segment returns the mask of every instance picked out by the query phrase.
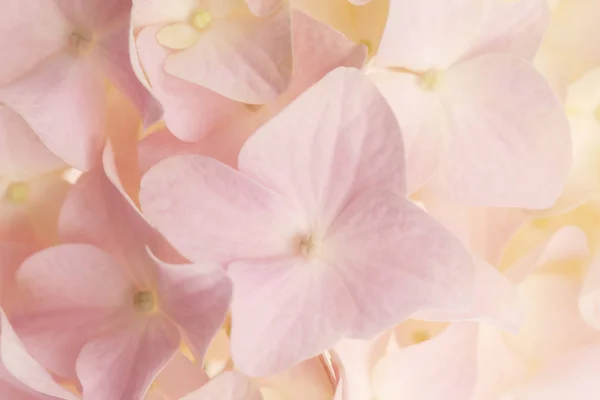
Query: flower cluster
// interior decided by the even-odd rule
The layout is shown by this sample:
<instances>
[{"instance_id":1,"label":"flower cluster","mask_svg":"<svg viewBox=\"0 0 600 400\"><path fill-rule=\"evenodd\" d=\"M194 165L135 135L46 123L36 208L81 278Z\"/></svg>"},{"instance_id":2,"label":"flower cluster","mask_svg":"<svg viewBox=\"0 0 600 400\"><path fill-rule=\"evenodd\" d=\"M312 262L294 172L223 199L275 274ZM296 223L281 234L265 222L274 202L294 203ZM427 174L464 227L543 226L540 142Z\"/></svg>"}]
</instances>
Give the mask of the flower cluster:
<instances>
[{"instance_id":1,"label":"flower cluster","mask_svg":"<svg viewBox=\"0 0 600 400\"><path fill-rule=\"evenodd\" d=\"M0 0L0 246L0 400L597 400L600 396L600 7L599 0Z\"/></svg>"}]
</instances>

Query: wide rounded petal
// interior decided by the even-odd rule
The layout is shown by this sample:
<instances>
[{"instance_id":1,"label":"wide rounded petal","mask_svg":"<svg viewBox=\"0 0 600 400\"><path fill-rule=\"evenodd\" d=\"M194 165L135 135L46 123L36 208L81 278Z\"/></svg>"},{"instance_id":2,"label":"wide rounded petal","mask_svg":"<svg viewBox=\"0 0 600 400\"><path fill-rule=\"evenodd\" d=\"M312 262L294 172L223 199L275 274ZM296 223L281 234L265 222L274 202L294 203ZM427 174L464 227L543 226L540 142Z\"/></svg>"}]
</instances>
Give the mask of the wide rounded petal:
<instances>
[{"instance_id":1,"label":"wide rounded petal","mask_svg":"<svg viewBox=\"0 0 600 400\"><path fill-rule=\"evenodd\" d=\"M250 14L235 18L231 17L212 21L206 31L201 33L196 43L190 48L169 55L165 61L166 71L172 75L207 88L233 100L251 104L262 104L275 99L287 89L292 75L292 47L290 11L287 4L263 19Z\"/></svg>"},{"instance_id":2,"label":"wide rounded petal","mask_svg":"<svg viewBox=\"0 0 600 400\"><path fill-rule=\"evenodd\" d=\"M22 117L13 110L5 105L0 105L0 177L14 181L25 181L43 174L57 170L67 165L55 155L47 149Z\"/></svg>"},{"instance_id":3,"label":"wide rounded petal","mask_svg":"<svg viewBox=\"0 0 600 400\"><path fill-rule=\"evenodd\" d=\"M42 367L26 350L23 344L14 331L5 314L1 312L0 331L0 356L1 360L0 371L0 386L10 383L14 391L10 397L1 397L6 399L15 400L51 399L76 400L76 396L61 386L52 378L51 374ZM8 372L11 376L10 377L2 376L4 371ZM0 389L0 394L6 394L2 389ZM17 393L22 396L17 398Z\"/></svg>"},{"instance_id":4,"label":"wide rounded petal","mask_svg":"<svg viewBox=\"0 0 600 400\"><path fill-rule=\"evenodd\" d=\"M89 342L82 349L77 361L77 375L81 383L86 400L103 400L107 399L124 400L141 400L153 380L175 354L180 344L180 335L175 325L166 316L157 314L149 317L139 317L139 321L132 322L127 327Z\"/></svg>"},{"instance_id":5,"label":"wide rounded petal","mask_svg":"<svg viewBox=\"0 0 600 400\"><path fill-rule=\"evenodd\" d=\"M175 136L184 141L197 141L218 126L223 124L234 116L245 110L243 105L225 97L207 88L178 78L166 73L164 66L165 59L170 55L169 51L157 42L156 35L160 28L156 26L152 26L143 29L136 37L135 44L142 67L149 82L153 94L160 102L164 110L164 120L167 126Z\"/></svg>"},{"instance_id":6,"label":"wide rounded petal","mask_svg":"<svg viewBox=\"0 0 600 400\"><path fill-rule=\"evenodd\" d=\"M279 114L264 125L244 144L239 156L239 170L271 189L301 204L310 217L326 227L348 201L362 192L375 188L395 192L403 195L405 191L405 177L402 140L399 128L392 112L384 99L373 85L357 69L340 67L329 73L320 81L295 100Z\"/></svg>"},{"instance_id":7,"label":"wide rounded petal","mask_svg":"<svg viewBox=\"0 0 600 400\"><path fill-rule=\"evenodd\" d=\"M248 377L237 371L229 371L221 374L211 380L201 388L196 391L189 394L179 400L263 400L261 393Z\"/></svg>"},{"instance_id":8,"label":"wide rounded petal","mask_svg":"<svg viewBox=\"0 0 600 400\"><path fill-rule=\"evenodd\" d=\"M482 24L482 29L473 47L465 57L465 59L479 55L494 53L508 53L520 56L528 60L533 59L542 41L543 36L550 21L550 9L547 0L521 0L513 2L508 2L501 0L489 0L486 12L486 21Z\"/></svg>"},{"instance_id":9,"label":"wide rounded petal","mask_svg":"<svg viewBox=\"0 0 600 400\"><path fill-rule=\"evenodd\" d=\"M258 16L265 16L277 9L282 2L282 0L245 0L249 8L252 13Z\"/></svg>"},{"instance_id":10,"label":"wide rounded petal","mask_svg":"<svg viewBox=\"0 0 600 400\"><path fill-rule=\"evenodd\" d=\"M227 264L242 257L261 258L286 253L295 232L294 215L282 196L260 185L229 167L207 157L192 155L182 155L163 160L144 175L140 195L140 201L144 214L171 243L187 258L193 261L210 260Z\"/></svg>"},{"instance_id":11,"label":"wide rounded petal","mask_svg":"<svg viewBox=\"0 0 600 400\"><path fill-rule=\"evenodd\" d=\"M401 127L406 150L407 187L409 195L414 193L429 181L434 174L439 164L440 155L443 151L442 140L448 129L442 103L437 94L424 91L419 87L418 78L413 75L383 70L385 71L375 71L366 76L375 84L390 105Z\"/></svg>"},{"instance_id":12,"label":"wide rounded petal","mask_svg":"<svg viewBox=\"0 0 600 400\"><path fill-rule=\"evenodd\" d=\"M59 54L45 61L24 78L0 89L0 100L20 114L50 150L71 165L81 170L87 170L98 164L104 144L105 102L105 88L103 80L91 64L82 58L73 59L70 54Z\"/></svg>"},{"instance_id":13,"label":"wide rounded petal","mask_svg":"<svg viewBox=\"0 0 600 400\"><path fill-rule=\"evenodd\" d=\"M336 269L319 260L304 260L293 257L275 259L270 261L232 263L228 272L234 284L234 295L232 305L232 320L231 347L233 363L242 371L252 376L264 376L281 372L304 360L318 355L336 343L347 330L353 318L359 318L353 306L353 299Z\"/></svg>"},{"instance_id":14,"label":"wide rounded petal","mask_svg":"<svg viewBox=\"0 0 600 400\"><path fill-rule=\"evenodd\" d=\"M440 180L435 183L451 200L477 206L514 207L539 209L552 206L564 188L571 161L571 145L568 122L556 97L544 79L532 66L518 58L506 55L490 55L476 58L460 64L447 71L443 79L440 90L445 101L449 131L446 147L440 166Z\"/></svg>"},{"instance_id":15,"label":"wide rounded petal","mask_svg":"<svg viewBox=\"0 0 600 400\"><path fill-rule=\"evenodd\" d=\"M193 349L195 358L200 362L204 361L204 356L213 338L223 323L228 312L232 294L232 283L220 266L208 262L202 263L178 265L171 265L155 260L159 266L158 277L158 293L161 307L171 320L179 326L183 336L189 343Z\"/></svg>"},{"instance_id":16,"label":"wide rounded petal","mask_svg":"<svg viewBox=\"0 0 600 400\"><path fill-rule=\"evenodd\" d=\"M90 245L69 244L50 248L34 254L24 262L17 273L17 283L19 291L19 307L14 309L11 321L15 330L26 346L29 352L43 365L59 375L73 378L76 358L83 345L101 333L114 328L115 317L126 314L131 303L131 283L124 271L116 261L106 253Z\"/></svg>"},{"instance_id":17,"label":"wide rounded petal","mask_svg":"<svg viewBox=\"0 0 600 400\"><path fill-rule=\"evenodd\" d=\"M405 199L384 193L366 193L351 201L332 226L328 239L332 254L328 256L328 261L334 264L340 279L354 300L353 304L339 304L338 314L353 309L352 323L348 330L348 336L367 339L378 333L395 325L417 311L426 310L438 310L461 311L467 308L474 299L474 287L475 269L470 255L457 239L425 212Z\"/></svg>"},{"instance_id":18,"label":"wide rounded petal","mask_svg":"<svg viewBox=\"0 0 600 400\"><path fill-rule=\"evenodd\" d=\"M391 1L389 15L387 23L375 61L380 65L391 67L403 67L415 71L424 71L432 69L445 69L460 59L474 43L484 19L484 0L422 0L418 1Z\"/></svg>"},{"instance_id":19,"label":"wide rounded petal","mask_svg":"<svg viewBox=\"0 0 600 400\"><path fill-rule=\"evenodd\" d=\"M452 325L433 339L394 352L385 357L375 368L373 376L373 389L378 399L385 400L395 400L399 399L414 400L460 400L469 399L476 383L477 363L477 338L478 330L477 325L468 323Z\"/></svg>"},{"instance_id":20,"label":"wide rounded petal","mask_svg":"<svg viewBox=\"0 0 600 400\"><path fill-rule=\"evenodd\" d=\"M59 52L67 46L70 33L68 23L54 0L43 0L38 2L3 1L0 5L0 23L5 33L0 38L0 52L11 56L4 57L0 65L0 87L24 76L47 58Z\"/></svg>"},{"instance_id":21,"label":"wide rounded petal","mask_svg":"<svg viewBox=\"0 0 600 400\"><path fill-rule=\"evenodd\" d=\"M155 379L147 396L155 394L159 400L180 399L184 396L198 389L206 383L209 379L202 365L193 362L189 359L179 350Z\"/></svg>"}]
</instances>

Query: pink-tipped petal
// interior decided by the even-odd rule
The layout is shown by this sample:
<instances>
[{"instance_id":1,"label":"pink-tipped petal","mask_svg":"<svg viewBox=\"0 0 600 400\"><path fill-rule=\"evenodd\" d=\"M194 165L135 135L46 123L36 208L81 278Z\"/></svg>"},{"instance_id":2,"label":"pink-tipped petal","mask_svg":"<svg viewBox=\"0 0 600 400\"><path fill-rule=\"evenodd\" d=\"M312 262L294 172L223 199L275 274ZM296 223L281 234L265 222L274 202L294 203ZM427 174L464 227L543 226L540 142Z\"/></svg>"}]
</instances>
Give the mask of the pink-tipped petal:
<instances>
[{"instance_id":1,"label":"pink-tipped petal","mask_svg":"<svg viewBox=\"0 0 600 400\"><path fill-rule=\"evenodd\" d=\"M184 155L169 158L159 163L143 176L140 200L143 212L162 234L187 258L193 261L210 260L228 263L241 257L262 258L285 253L289 248L288 238L292 238L294 226L291 222L294 216L282 196L257 184L245 176L219 162L202 156Z\"/></svg>"},{"instance_id":2,"label":"pink-tipped petal","mask_svg":"<svg viewBox=\"0 0 600 400\"><path fill-rule=\"evenodd\" d=\"M206 31L202 32L193 46L180 52L169 55L165 61L166 71L172 75L207 88L233 100L250 104L262 104L275 99L287 89L292 75L292 49L290 7L287 4L263 19L251 14L212 21Z\"/></svg>"},{"instance_id":3,"label":"pink-tipped petal","mask_svg":"<svg viewBox=\"0 0 600 400\"><path fill-rule=\"evenodd\" d=\"M128 310L128 304L132 306L130 281L121 267L115 260L106 253L90 245L70 244L50 248L34 254L23 263L17 274L17 283L19 290L19 308L14 310L11 321L15 330L35 359L58 375L71 378L74 376L76 358L83 345L100 334L109 331L115 327L115 318Z\"/></svg>"},{"instance_id":4,"label":"pink-tipped petal","mask_svg":"<svg viewBox=\"0 0 600 400\"><path fill-rule=\"evenodd\" d=\"M533 59L541 43L544 34L550 21L550 9L547 0L520 0L516 2L509 2L501 0L489 0L486 20L483 24L482 29L476 42L465 59L488 53L508 53L519 56L529 60Z\"/></svg>"},{"instance_id":5,"label":"pink-tipped petal","mask_svg":"<svg viewBox=\"0 0 600 400\"><path fill-rule=\"evenodd\" d=\"M91 400L103 400L107 399L122 400L142 400L145 394L153 380L171 359L179 347L180 343L180 335L175 325L164 315L157 314L147 317L139 317L139 321L129 322L128 326L114 333L96 339L86 344L82 349L77 361L77 375L81 382L85 398Z\"/></svg>"},{"instance_id":6,"label":"pink-tipped petal","mask_svg":"<svg viewBox=\"0 0 600 400\"><path fill-rule=\"evenodd\" d=\"M507 55L488 55L473 59L455 66L443 76L440 90L445 100L450 137L447 138L447 148L440 164L440 181L434 182L451 200L477 206L514 207L539 209L552 206L564 187L571 161L571 145L568 122L556 97L543 77L529 64L518 58Z\"/></svg>"},{"instance_id":7,"label":"pink-tipped petal","mask_svg":"<svg viewBox=\"0 0 600 400\"><path fill-rule=\"evenodd\" d=\"M309 218L318 218L323 225L327 226L338 210L359 194L372 189L386 190L403 195L405 191L405 180L402 138L396 121L385 100L358 69L340 67L329 73L320 81L293 102L276 117L263 125L245 144L240 153L238 169L264 185L300 203L308 213Z\"/></svg>"},{"instance_id":8,"label":"pink-tipped petal","mask_svg":"<svg viewBox=\"0 0 600 400\"><path fill-rule=\"evenodd\" d=\"M68 54L59 54L45 61L24 78L0 89L0 100L22 116L50 150L71 165L81 170L87 170L98 164L104 144L105 90L104 82L94 67L82 58L73 58Z\"/></svg>"},{"instance_id":9,"label":"pink-tipped petal","mask_svg":"<svg viewBox=\"0 0 600 400\"><path fill-rule=\"evenodd\" d=\"M439 335L425 342L402 349L392 353L383 359L376 367L373 376L373 389L378 399L387 400L407 399L416 400L460 400L469 399L476 383L477 366L476 362L477 352L477 340L478 328L476 324L465 323L451 325Z\"/></svg>"},{"instance_id":10,"label":"pink-tipped petal","mask_svg":"<svg viewBox=\"0 0 600 400\"><path fill-rule=\"evenodd\" d=\"M242 104L225 97L208 88L191 83L168 74L164 69L164 63L170 52L158 43L156 37L160 27L152 26L143 29L136 37L135 44L140 61L151 86L152 93L160 102L164 109L164 119L167 126L179 139L186 141L198 141L213 129L229 120L234 116L245 110Z\"/></svg>"},{"instance_id":11,"label":"pink-tipped petal","mask_svg":"<svg viewBox=\"0 0 600 400\"><path fill-rule=\"evenodd\" d=\"M177 324L181 330L184 338L188 340L198 362L202 362L211 341L223 323L229 308L232 294L232 284L223 269L218 265L205 262L201 263L182 265L171 265L155 260L159 266L158 279L158 295L161 300L161 307L171 320Z\"/></svg>"},{"instance_id":12,"label":"pink-tipped petal","mask_svg":"<svg viewBox=\"0 0 600 400\"><path fill-rule=\"evenodd\" d=\"M431 69L444 69L456 62L472 45L478 34L484 19L484 0L423 0L421 1L391 1L388 20L376 58L378 64L391 67L401 67L416 71L425 71Z\"/></svg>"},{"instance_id":13,"label":"pink-tipped petal","mask_svg":"<svg viewBox=\"0 0 600 400\"><path fill-rule=\"evenodd\" d=\"M263 400L263 397L258 389L249 378L245 376L241 373L236 371L230 371L221 374L211 380L200 389L185 396L179 400Z\"/></svg>"}]
</instances>

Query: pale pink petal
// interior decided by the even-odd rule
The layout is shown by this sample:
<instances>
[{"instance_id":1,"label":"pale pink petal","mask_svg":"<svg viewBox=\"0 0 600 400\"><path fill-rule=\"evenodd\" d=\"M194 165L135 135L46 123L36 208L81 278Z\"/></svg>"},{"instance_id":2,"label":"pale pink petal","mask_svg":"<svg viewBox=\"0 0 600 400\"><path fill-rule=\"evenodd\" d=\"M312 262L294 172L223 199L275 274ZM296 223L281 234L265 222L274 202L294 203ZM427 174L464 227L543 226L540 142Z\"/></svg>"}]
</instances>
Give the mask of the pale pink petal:
<instances>
[{"instance_id":1,"label":"pale pink petal","mask_svg":"<svg viewBox=\"0 0 600 400\"><path fill-rule=\"evenodd\" d=\"M371 189L386 190L403 195L405 191L405 181L402 138L396 121L385 100L358 69L340 67L326 75L322 80L296 99L276 117L264 125L246 142L240 153L239 170L266 186L301 204L311 218L326 227L343 205L356 196Z\"/></svg>"},{"instance_id":2,"label":"pale pink petal","mask_svg":"<svg viewBox=\"0 0 600 400\"><path fill-rule=\"evenodd\" d=\"M47 59L26 77L6 87L0 89L0 100L22 116L50 150L71 165L81 170L87 170L98 163L104 143L105 86L101 77L94 68L84 59L75 59L66 53Z\"/></svg>"},{"instance_id":3,"label":"pale pink petal","mask_svg":"<svg viewBox=\"0 0 600 400\"><path fill-rule=\"evenodd\" d=\"M167 399L179 399L204 385L209 379L201 364L194 363L180 352L177 352L165 367L158 375L154 381L152 386ZM149 395L154 392L150 391Z\"/></svg>"},{"instance_id":4,"label":"pale pink petal","mask_svg":"<svg viewBox=\"0 0 600 400\"><path fill-rule=\"evenodd\" d=\"M477 206L536 208L547 208L553 205L564 187L571 160L571 146L568 123L559 103L546 81L527 63L515 57L506 55L491 55L479 57L457 65L446 72L442 79L440 90L445 100L450 137L446 138L446 150L440 165L440 180L435 183L451 200Z\"/></svg>"},{"instance_id":5,"label":"pale pink petal","mask_svg":"<svg viewBox=\"0 0 600 400\"><path fill-rule=\"evenodd\" d=\"M190 48L168 56L165 62L166 71L172 75L207 88L233 100L251 104L262 104L275 99L287 89L292 73L291 19L289 7L285 5L267 17L259 18L250 14L235 18L229 17L212 21L208 29L200 35L197 42Z\"/></svg>"},{"instance_id":6,"label":"pale pink petal","mask_svg":"<svg viewBox=\"0 0 600 400\"><path fill-rule=\"evenodd\" d=\"M4 240L0 242L0 304L4 310L10 310L9 302L15 289L15 279L16 271L23 261L35 251L36 243L27 243L9 242Z\"/></svg>"},{"instance_id":7,"label":"pale pink petal","mask_svg":"<svg viewBox=\"0 0 600 400\"><path fill-rule=\"evenodd\" d=\"M284 96L288 103L290 94L297 96L317 82L327 73L339 66L361 68L365 61L367 54L366 46L356 44L330 26L310 17L302 12L294 9L292 13L292 26L294 57L294 66L290 87Z\"/></svg>"},{"instance_id":8,"label":"pale pink petal","mask_svg":"<svg viewBox=\"0 0 600 400\"><path fill-rule=\"evenodd\" d=\"M231 265L228 272L234 283L234 295L232 305L232 317L231 350L234 363L240 370L252 376L264 376L279 372L305 359L316 356L330 347L341 338L354 318L358 318L351 295L337 270L317 259L308 261L290 257L271 261L236 263Z\"/></svg>"},{"instance_id":9,"label":"pale pink petal","mask_svg":"<svg viewBox=\"0 0 600 400\"><path fill-rule=\"evenodd\" d=\"M77 360L77 375L81 382L86 400L141 400L153 380L175 354L180 344L180 335L175 325L164 315L157 314L149 317L142 317L125 328L106 336L99 337L84 346Z\"/></svg>"},{"instance_id":10,"label":"pale pink petal","mask_svg":"<svg viewBox=\"0 0 600 400\"><path fill-rule=\"evenodd\" d=\"M0 350L1 364L0 369L4 369L8 372L21 384L27 387L19 390L24 399L44 399L55 398L67 400L73 400L77 397L59 385L45 369L34 359L27 352L23 344L12 328L4 312L1 312L0 318L1 318ZM19 400L19 397L0 397L9 400Z\"/></svg>"},{"instance_id":11,"label":"pale pink petal","mask_svg":"<svg viewBox=\"0 0 600 400\"><path fill-rule=\"evenodd\" d=\"M31 354L43 365L59 375L66 377L74 377L76 357L84 344L94 337L114 328L115 317L132 309L133 303L129 297L131 293L131 284L123 269L106 253L90 245L69 244L47 249L33 255L24 262L17 273L17 282L20 298L19 307L14 309L11 321L15 330Z\"/></svg>"},{"instance_id":12,"label":"pale pink petal","mask_svg":"<svg viewBox=\"0 0 600 400\"><path fill-rule=\"evenodd\" d=\"M100 169L96 169L83 175L72 188L62 209L59 222L59 232L63 242L82 243L87 243L103 249L125 264L136 281L140 285L148 284L154 280L155 271L148 265L154 265L146 250L147 246L152 247L161 243L161 237L143 218L112 184Z\"/></svg>"},{"instance_id":13,"label":"pale pink petal","mask_svg":"<svg viewBox=\"0 0 600 400\"><path fill-rule=\"evenodd\" d=\"M477 325L468 323L451 325L446 330L436 337L425 342L402 349L387 356L376 366L373 378L373 389L378 399L387 400L407 399L414 400L462 400L469 399L476 382L477 366L476 362L477 352Z\"/></svg>"},{"instance_id":14,"label":"pale pink petal","mask_svg":"<svg viewBox=\"0 0 600 400\"><path fill-rule=\"evenodd\" d=\"M183 265L171 265L155 260L159 266L158 277L158 292L161 307L171 320L177 324L181 330L183 337L190 343L195 357L200 364L204 359L206 351L213 338L223 323L229 308L232 294L232 285L224 270L219 266L208 262Z\"/></svg>"},{"instance_id":15,"label":"pale pink petal","mask_svg":"<svg viewBox=\"0 0 600 400\"><path fill-rule=\"evenodd\" d=\"M367 399L372 395L371 386L371 375L374 367L385 354L391 336L390 332L386 332L371 340L349 339L344 339L337 343L334 348L335 354L339 359L341 365L340 378L345 380L340 385L344 387L344 400L360 400Z\"/></svg>"},{"instance_id":16,"label":"pale pink petal","mask_svg":"<svg viewBox=\"0 0 600 400\"><path fill-rule=\"evenodd\" d=\"M227 263L243 257L260 258L286 253L291 246L290 242L295 232L292 209L286 205L282 196L263 187L229 167L207 157L191 155L183 155L169 158L159 163L143 176L140 197L143 213L185 257L193 261L207 259Z\"/></svg>"},{"instance_id":17,"label":"pale pink petal","mask_svg":"<svg viewBox=\"0 0 600 400\"><path fill-rule=\"evenodd\" d=\"M433 311L418 313L412 318L434 321L469 321L486 322L511 331L517 331L521 320L519 310L517 287L493 266L482 260L475 259L475 298L472 305L468 310L460 312L447 312Z\"/></svg>"},{"instance_id":18,"label":"pale pink petal","mask_svg":"<svg viewBox=\"0 0 600 400\"><path fill-rule=\"evenodd\" d=\"M262 400L263 398L260 392L250 379L239 372L235 371L223 373L212 379L200 389L181 398L180 400Z\"/></svg>"},{"instance_id":19,"label":"pale pink petal","mask_svg":"<svg viewBox=\"0 0 600 400\"><path fill-rule=\"evenodd\" d=\"M484 0L420 0L418 1L391 1L388 20L376 58L378 64L391 67L403 67L415 71L423 71L433 69L444 69L456 62L471 47L479 32L480 27L484 20Z\"/></svg>"},{"instance_id":20,"label":"pale pink petal","mask_svg":"<svg viewBox=\"0 0 600 400\"><path fill-rule=\"evenodd\" d=\"M4 105L0 105L0 174L3 178L18 181L24 181L45 173L57 170L61 168L65 167L65 163L48 150L24 120L22 117L10 108Z\"/></svg>"},{"instance_id":21,"label":"pale pink petal","mask_svg":"<svg viewBox=\"0 0 600 400\"><path fill-rule=\"evenodd\" d=\"M600 346L585 347L573 352L565 354L553 360L546 365L528 382L508 395L508 399L531 400L563 400L567 399L588 400L596 400L600 395L600 382L596 373L600 370Z\"/></svg>"},{"instance_id":22,"label":"pale pink petal","mask_svg":"<svg viewBox=\"0 0 600 400\"><path fill-rule=\"evenodd\" d=\"M370 3L373 0L349 0L352 4L360 6L363 5Z\"/></svg>"},{"instance_id":23,"label":"pale pink petal","mask_svg":"<svg viewBox=\"0 0 600 400\"><path fill-rule=\"evenodd\" d=\"M61 9L63 13L70 21L74 26L78 26L96 32L102 32L118 24L128 23L131 4L131 0L53 0Z\"/></svg>"},{"instance_id":24,"label":"pale pink petal","mask_svg":"<svg viewBox=\"0 0 600 400\"><path fill-rule=\"evenodd\" d=\"M463 311L474 301L474 283L475 271L471 257L458 240L425 212L408 201L386 193L378 194L366 193L353 200L344 210L333 225L330 233L331 248L335 253L327 258L338 270L339 277L354 300L354 304L338 303L338 312L352 308L356 310L348 336L367 339L403 320L416 311L427 310Z\"/></svg>"},{"instance_id":25,"label":"pale pink petal","mask_svg":"<svg viewBox=\"0 0 600 400\"><path fill-rule=\"evenodd\" d=\"M0 86L4 86L9 83L26 75L47 58L59 52L68 45L69 33L69 25L53 0L43 0L38 2L4 1L0 4L0 24L3 28L4 34L0 36L0 50L3 54L10 55L3 58L0 64Z\"/></svg>"},{"instance_id":26,"label":"pale pink petal","mask_svg":"<svg viewBox=\"0 0 600 400\"><path fill-rule=\"evenodd\" d=\"M282 2L282 0L245 0L249 8L252 13L258 16L265 16L269 14L278 8Z\"/></svg>"},{"instance_id":27,"label":"pale pink petal","mask_svg":"<svg viewBox=\"0 0 600 400\"><path fill-rule=\"evenodd\" d=\"M473 57L488 53L508 53L520 56L531 61L538 49L550 20L550 10L547 0L522 0L516 1L488 0L487 17L477 40L465 58Z\"/></svg>"},{"instance_id":28,"label":"pale pink petal","mask_svg":"<svg viewBox=\"0 0 600 400\"><path fill-rule=\"evenodd\" d=\"M162 108L158 101L153 98L149 92L140 82L136 76L132 67L128 39L129 31L128 20L124 23L120 24L104 34L96 44L91 61L101 68L107 80L125 94L136 106L145 125L148 126L160 119L162 115Z\"/></svg>"},{"instance_id":29,"label":"pale pink petal","mask_svg":"<svg viewBox=\"0 0 600 400\"><path fill-rule=\"evenodd\" d=\"M161 103L164 109L164 119L167 126L179 139L187 141L196 141L200 139L217 126L226 122L235 115L245 110L243 105L225 97L205 87L197 85L167 74L164 69L164 63L170 52L156 41L156 36L160 27L152 26L144 29L137 35L135 43L138 55L154 95Z\"/></svg>"},{"instance_id":30,"label":"pale pink petal","mask_svg":"<svg viewBox=\"0 0 600 400\"><path fill-rule=\"evenodd\" d=\"M388 102L400 124L402 130L406 151L407 185L409 194L416 192L432 177L439 164L439 160L443 150L442 141L448 130L442 102L436 93L423 91L419 85L418 78L412 75L388 71L377 71L366 76L376 85Z\"/></svg>"}]
</instances>

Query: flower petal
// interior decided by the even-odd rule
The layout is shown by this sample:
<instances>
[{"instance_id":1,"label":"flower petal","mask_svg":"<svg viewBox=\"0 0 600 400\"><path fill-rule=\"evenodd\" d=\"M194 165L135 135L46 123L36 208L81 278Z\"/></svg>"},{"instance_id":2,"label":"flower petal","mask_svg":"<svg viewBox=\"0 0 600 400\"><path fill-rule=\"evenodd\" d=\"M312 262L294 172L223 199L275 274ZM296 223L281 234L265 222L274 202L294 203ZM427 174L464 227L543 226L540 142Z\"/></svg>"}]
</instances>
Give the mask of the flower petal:
<instances>
[{"instance_id":1,"label":"flower petal","mask_svg":"<svg viewBox=\"0 0 600 400\"><path fill-rule=\"evenodd\" d=\"M557 99L544 79L528 64L520 59L506 55L489 55L476 58L460 64L447 71L440 89L445 100L450 136L447 140L447 148L440 164L441 178L434 183L451 200L477 206L535 208L547 208L553 205L564 187L571 160L571 146L568 123Z\"/></svg>"},{"instance_id":2,"label":"flower petal","mask_svg":"<svg viewBox=\"0 0 600 400\"><path fill-rule=\"evenodd\" d=\"M462 400L470 398L472 392L476 382L476 373L477 339L478 329L476 324L465 323L452 325L433 339L400 350L387 356L376 366L373 378L373 388L378 399L385 400L395 400L401 398L415 400Z\"/></svg>"},{"instance_id":3,"label":"flower petal","mask_svg":"<svg viewBox=\"0 0 600 400\"><path fill-rule=\"evenodd\" d=\"M11 321L15 330L34 358L58 375L69 378L74 376L75 360L81 348L86 342L100 334L114 328L115 317L127 312L127 305L132 304L130 300L130 281L123 270L111 256L96 248L88 245L70 244L50 248L37 253L27 259L22 265L17 273L17 283L19 290L19 308L14 310Z\"/></svg>"},{"instance_id":4,"label":"flower petal","mask_svg":"<svg viewBox=\"0 0 600 400\"><path fill-rule=\"evenodd\" d=\"M86 399L95 400L113 399L117 400L142 399L153 380L175 354L180 344L180 335L175 325L166 316L157 314L153 316L137 321L126 328L108 335L96 339L86 344L82 349L77 361L77 373L83 388L83 394Z\"/></svg>"},{"instance_id":5,"label":"flower petal","mask_svg":"<svg viewBox=\"0 0 600 400\"><path fill-rule=\"evenodd\" d=\"M294 233L293 214L281 196L265 188L229 167L207 157L192 155L182 155L163 160L143 176L140 197L143 213L185 257L193 261L210 260L227 264L241 257L260 258L287 253Z\"/></svg>"},{"instance_id":6,"label":"flower petal","mask_svg":"<svg viewBox=\"0 0 600 400\"><path fill-rule=\"evenodd\" d=\"M40 64L37 68L24 78L0 89L0 99L23 117L50 150L71 165L81 170L87 170L98 163L104 143L105 91L104 83L93 67L84 59L75 59L67 54L60 54L51 58Z\"/></svg>"},{"instance_id":7,"label":"flower petal","mask_svg":"<svg viewBox=\"0 0 600 400\"><path fill-rule=\"evenodd\" d=\"M340 67L326 75L323 79L295 100L276 117L265 124L246 142L240 153L239 170L271 189L299 202L310 216L326 227L348 201L362 192L375 188L382 190L386 189L401 194L405 193L405 178L402 140L396 120L384 99L373 85L357 69Z\"/></svg>"},{"instance_id":8,"label":"flower petal","mask_svg":"<svg viewBox=\"0 0 600 400\"><path fill-rule=\"evenodd\" d=\"M155 260L159 266L158 279L158 294L162 308L169 318L179 326L185 339L189 340L193 348L195 357L200 362L204 361L204 356L211 341L223 323L229 308L232 294L232 283L220 266L208 262L184 265L171 265Z\"/></svg>"},{"instance_id":9,"label":"flower petal","mask_svg":"<svg viewBox=\"0 0 600 400\"><path fill-rule=\"evenodd\" d=\"M484 2L480 0L422 0L418 1L391 1L388 20L375 61L381 65L391 67L403 67L415 71L425 71L431 69L445 69L457 61L472 45L478 34L484 18Z\"/></svg>"},{"instance_id":10,"label":"flower petal","mask_svg":"<svg viewBox=\"0 0 600 400\"><path fill-rule=\"evenodd\" d=\"M348 333L350 337L367 339L407 318L412 313L422 310L442 310L463 311L474 299L474 283L475 271L471 257L456 238L425 212L408 201L388 193L366 193L351 201L333 225L329 237L332 255L328 257L336 266L339 277L354 300L354 304L340 306L339 312L354 306L356 310Z\"/></svg>"},{"instance_id":11,"label":"flower petal","mask_svg":"<svg viewBox=\"0 0 600 400\"><path fill-rule=\"evenodd\" d=\"M250 104L262 104L275 99L286 90L291 78L292 70L291 22L289 7L285 6L265 18L259 18L251 14L212 21L209 27L201 33L196 43L188 49L169 55L165 62L166 71L172 75L207 88L233 100Z\"/></svg>"}]
</instances>

